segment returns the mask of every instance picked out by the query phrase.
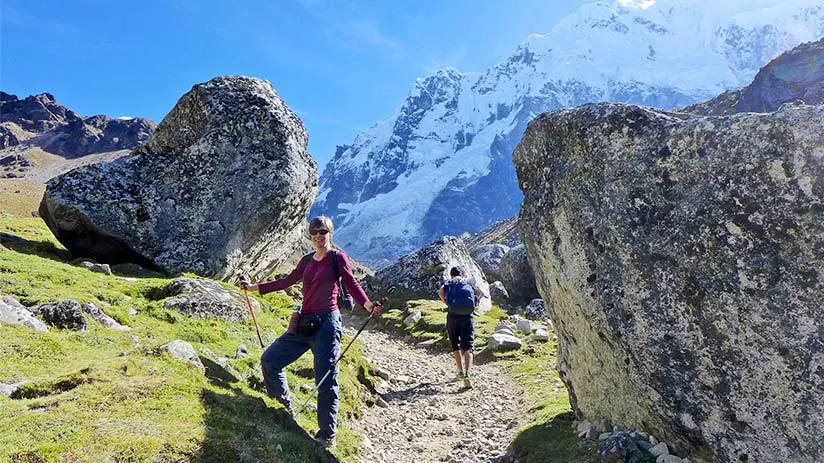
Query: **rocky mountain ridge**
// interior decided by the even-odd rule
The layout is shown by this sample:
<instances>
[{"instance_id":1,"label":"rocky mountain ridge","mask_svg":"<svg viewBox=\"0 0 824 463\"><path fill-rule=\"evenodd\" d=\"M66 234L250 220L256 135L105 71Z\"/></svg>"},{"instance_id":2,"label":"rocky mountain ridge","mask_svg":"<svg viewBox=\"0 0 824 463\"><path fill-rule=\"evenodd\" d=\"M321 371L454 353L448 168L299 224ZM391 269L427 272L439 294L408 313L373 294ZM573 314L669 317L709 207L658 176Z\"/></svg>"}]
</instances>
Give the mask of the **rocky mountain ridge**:
<instances>
[{"instance_id":1,"label":"rocky mountain ridge","mask_svg":"<svg viewBox=\"0 0 824 463\"><path fill-rule=\"evenodd\" d=\"M0 91L0 164L3 168L3 176L8 178L38 176L30 171L35 167L42 167L48 170L54 164L66 164L71 167L85 162L77 160L86 156L134 149L149 140L157 127L154 122L143 118L113 118L103 115L83 117L57 102L52 94L44 93L20 99L16 96ZM58 173L66 170L58 167L54 170Z\"/></svg>"}]
</instances>

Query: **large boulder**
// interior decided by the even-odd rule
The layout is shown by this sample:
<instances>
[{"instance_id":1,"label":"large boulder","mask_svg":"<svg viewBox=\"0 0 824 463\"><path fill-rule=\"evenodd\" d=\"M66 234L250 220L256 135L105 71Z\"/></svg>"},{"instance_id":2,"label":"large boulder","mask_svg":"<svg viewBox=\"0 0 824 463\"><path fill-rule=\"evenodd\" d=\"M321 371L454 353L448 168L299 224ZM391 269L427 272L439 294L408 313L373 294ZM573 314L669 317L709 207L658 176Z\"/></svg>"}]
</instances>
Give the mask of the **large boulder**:
<instances>
[{"instance_id":1,"label":"large boulder","mask_svg":"<svg viewBox=\"0 0 824 463\"><path fill-rule=\"evenodd\" d=\"M437 292L443 283L450 279L450 269L455 266L463 267L466 277L474 282L485 294L489 295L489 284L485 279L483 273L471 257L463 241L450 235L403 257L394 264L381 270L376 274L374 287L380 292L387 293L398 291L406 293L406 297L419 297L433 299L438 299ZM481 298L476 313L485 313L491 310L491 303L489 298Z\"/></svg>"},{"instance_id":2,"label":"large boulder","mask_svg":"<svg viewBox=\"0 0 824 463\"><path fill-rule=\"evenodd\" d=\"M641 427L717 461L824 462L824 274L824 106L787 105L770 114L746 113L723 117L697 117L617 104L597 104L540 115L530 125L513 157L525 199L519 215L519 226L543 296L559 337L558 365L577 415L584 418L607 416L622 427Z\"/></svg>"},{"instance_id":3,"label":"large boulder","mask_svg":"<svg viewBox=\"0 0 824 463\"><path fill-rule=\"evenodd\" d=\"M164 303L165 308L179 312L189 317L199 319L207 319L216 318L231 322L241 322L251 318L249 303L257 314L260 310L260 304L253 298L249 297L248 299L237 291L227 289L215 282L203 279L181 278L174 279L167 287L168 294L173 297Z\"/></svg>"},{"instance_id":4,"label":"large boulder","mask_svg":"<svg viewBox=\"0 0 824 463\"><path fill-rule=\"evenodd\" d=\"M44 304L33 308L32 311L39 316L49 325L57 328L74 330L83 332L87 330L88 324L83 314L82 307L79 302L72 300L63 300L65 301Z\"/></svg>"},{"instance_id":5,"label":"large boulder","mask_svg":"<svg viewBox=\"0 0 824 463\"><path fill-rule=\"evenodd\" d=\"M540 297L536 285L534 272L529 261L526 248L522 245L519 245L510 249L501 259L499 267L500 279L507 290L511 299L525 303Z\"/></svg>"},{"instance_id":6,"label":"large boulder","mask_svg":"<svg viewBox=\"0 0 824 463\"><path fill-rule=\"evenodd\" d=\"M48 332L48 328L42 321L35 317L33 313L15 299L10 296L2 296L0 299L0 326L4 323L8 324L12 324L25 326L38 332Z\"/></svg>"},{"instance_id":7,"label":"large boulder","mask_svg":"<svg viewBox=\"0 0 824 463\"><path fill-rule=\"evenodd\" d=\"M246 77L221 77L193 87L159 125L152 139L127 156L114 161L81 167L49 181L40 208L40 214L61 243L75 255L90 257L104 263L132 262L174 273L189 272L220 279L227 279L241 268L255 280L267 276L291 251L291 247L300 237L305 217L317 193L317 164L306 151L307 135L302 123L278 96L267 81Z\"/></svg>"},{"instance_id":8,"label":"large boulder","mask_svg":"<svg viewBox=\"0 0 824 463\"><path fill-rule=\"evenodd\" d=\"M160 354L166 352L176 359L192 366L204 374L206 373L206 368L203 364L200 357L190 343L177 339L161 346L157 349L157 353Z\"/></svg>"},{"instance_id":9,"label":"large boulder","mask_svg":"<svg viewBox=\"0 0 824 463\"><path fill-rule=\"evenodd\" d=\"M473 259L483 272L488 281L500 280L500 267L501 261L504 256L510 249L508 246L500 244L489 244L482 245L470 250L470 253Z\"/></svg>"}]
</instances>

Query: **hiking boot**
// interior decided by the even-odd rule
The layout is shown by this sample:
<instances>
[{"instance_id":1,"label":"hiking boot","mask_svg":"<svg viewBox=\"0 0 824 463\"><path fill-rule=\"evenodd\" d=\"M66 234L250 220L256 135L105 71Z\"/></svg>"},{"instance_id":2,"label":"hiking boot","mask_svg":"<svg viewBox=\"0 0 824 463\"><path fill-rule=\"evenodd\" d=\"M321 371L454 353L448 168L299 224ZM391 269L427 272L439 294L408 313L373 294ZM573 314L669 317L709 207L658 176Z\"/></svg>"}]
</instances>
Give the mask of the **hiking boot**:
<instances>
[{"instance_id":1,"label":"hiking boot","mask_svg":"<svg viewBox=\"0 0 824 463\"><path fill-rule=\"evenodd\" d=\"M328 450L334 450L336 446L336 438L334 437L329 438L315 437L315 440L323 447Z\"/></svg>"},{"instance_id":2,"label":"hiking boot","mask_svg":"<svg viewBox=\"0 0 824 463\"><path fill-rule=\"evenodd\" d=\"M450 378L447 383L455 383L463 381L465 378L464 374L461 372L457 372L454 377Z\"/></svg>"},{"instance_id":3,"label":"hiking boot","mask_svg":"<svg viewBox=\"0 0 824 463\"><path fill-rule=\"evenodd\" d=\"M463 379L463 385L465 389L471 389L472 387L472 383L469 377L467 376L466 375Z\"/></svg>"}]
</instances>

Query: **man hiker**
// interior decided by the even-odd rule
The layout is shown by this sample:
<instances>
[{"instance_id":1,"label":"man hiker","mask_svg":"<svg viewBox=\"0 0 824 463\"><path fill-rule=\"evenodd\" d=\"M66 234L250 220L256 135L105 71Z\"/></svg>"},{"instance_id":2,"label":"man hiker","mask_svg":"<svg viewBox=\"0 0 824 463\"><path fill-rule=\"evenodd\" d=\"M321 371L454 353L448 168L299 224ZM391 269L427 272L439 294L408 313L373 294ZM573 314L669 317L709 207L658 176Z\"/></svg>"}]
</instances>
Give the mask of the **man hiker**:
<instances>
[{"instance_id":1,"label":"man hiker","mask_svg":"<svg viewBox=\"0 0 824 463\"><path fill-rule=\"evenodd\" d=\"M311 348L314 355L314 372L318 395L317 414L319 429L314 438L327 448L333 448L335 444L339 394L338 376L339 366L335 362L340 353L342 333L340 312L338 306L339 281L348 288L354 299L374 316L380 315L381 305L372 303L353 275L347 255L332 246L333 223L329 217L320 216L311 220L308 228L316 252L304 257L289 275L277 280L253 284L241 282L241 286L249 290L257 290L262 294L284 289L303 280L303 295L302 306L293 316L286 332L265 350L261 358L265 386L269 397L274 398L292 412L290 395L284 368L295 361ZM333 372L321 384L317 384L327 373L334 363Z\"/></svg>"},{"instance_id":2,"label":"man hiker","mask_svg":"<svg viewBox=\"0 0 824 463\"><path fill-rule=\"evenodd\" d=\"M472 384L469 375L473 360L474 332L474 322L473 318L474 310L481 297L489 297L470 280L465 278L463 268L456 266L450 269L450 278L439 290L439 297L448 306L447 325L447 330L457 368L457 380L463 380L464 388L471 388Z\"/></svg>"}]
</instances>

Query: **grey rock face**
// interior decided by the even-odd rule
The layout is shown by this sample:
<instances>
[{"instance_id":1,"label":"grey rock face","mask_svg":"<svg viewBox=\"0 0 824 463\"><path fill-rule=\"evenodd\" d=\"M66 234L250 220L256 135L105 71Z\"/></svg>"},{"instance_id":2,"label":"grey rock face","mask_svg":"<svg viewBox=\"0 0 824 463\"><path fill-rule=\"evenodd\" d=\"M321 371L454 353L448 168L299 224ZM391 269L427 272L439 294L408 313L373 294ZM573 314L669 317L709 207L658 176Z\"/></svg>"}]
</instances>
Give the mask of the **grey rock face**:
<instances>
[{"instance_id":1,"label":"grey rock face","mask_svg":"<svg viewBox=\"0 0 824 463\"><path fill-rule=\"evenodd\" d=\"M517 215L509 218L495 222L486 228L464 240L471 252L474 252L475 248L485 245L492 244L501 244L510 248L523 244L518 231L517 224Z\"/></svg>"},{"instance_id":2,"label":"grey rock face","mask_svg":"<svg viewBox=\"0 0 824 463\"><path fill-rule=\"evenodd\" d=\"M8 147L19 145L26 137L28 133L19 128L16 124L9 122L0 123L0 149L4 149ZM7 165L12 160L3 158L3 165Z\"/></svg>"},{"instance_id":3,"label":"grey rock face","mask_svg":"<svg viewBox=\"0 0 824 463\"><path fill-rule=\"evenodd\" d=\"M471 255L483 272L487 280L492 281L501 279L499 269L501 261L505 254L509 251L510 247L500 244L490 244L477 247L471 250Z\"/></svg>"},{"instance_id":4,"label":"grey rock face","mask_svg":"<svg viewBox=\"0 0 824 463\"><path fill-rule=\"evenodd\" d=\"M208 280L185 278L178 278L169 284L168 291L174 297L163 304L165 308L177 311L190 317L202 319L217 318L232 322L240 322L252 318L244 296L236 291L228 290L218 284ZM256 300L250 298L254 311L259 311L260 307Z\"/></svg>"},{"instance_id":5,"label":"grey rock face","mask_svg":"<svg viewBox=\"0 0 824 463\"><path fill-rule=\"evenodd\" d=\"M28 132L44 132L67 123L71 119L81 118L77 114L57 103L53 95L46 93L30 96L21 100L16 96L0 91L0 122L12 122Z\"/></svg>"},{"instance_id":6,"label":"grey rock face","mask_svg":"<svg viewBox=\"0 0 824 463\"><path fill-rule=\"evenodd\" d=\"M48 332L47 326L41 321L34 316L35 315L13 298L9 296L3 296L0 300L0 323L14 324L26 326L38 332Z\"/></svg>"},{"instance_id":7,"label":"grey rock face","mask_svg":"<svg viewBox=\"0 0 824 463\"><path fill-rule=\"evenodd\" d=\"M521 349L524 343L520 339L513 335L500 332L495 332L490 338L487 345L487 349L491 351L500 351L502 352Z\"/></svg>"},{"instance_id":8,"label":"grey rock face","mask_svg":"<svg viewBox=\"0 0 824 463\"><path fill-rule=\"evenodd\" d=\"M824 104L824 39L815 42L802 44L776 58L759 71L751 84L738 90L727 92L709 101L684 108L685 112L707 115L727 115L742 112L774 112L785 102L802 101L807 104Z\"/></svg>"},{"instance_id":9,"label":"grey rock face","mask_svg":"<svg viewBox=\"0 0 824 463\"><path fill-rule=\"evenodd\" d=\"M511 298L520 301L525 302L540 297L535 282L535 275L528 259L526 248L522 244L509 250L501 259L499 269L501 281L507 289Z\"/></svg>"},{"instance_id":10,"label":"grey rock face","mask_svg":"<svg viewBox=\"0 0 824 463\"><path fill-rule=\"evenodd\" d=\"M504 286L500 281L495 281L490 284L490 296L491 300L499 304L508 300L509 296L508 292Z\"/></svg>"},{"instance_id":11,"label":"grey rock face","mask_svg":"<svg viewBox=\"0 0 824 463\"><path fill-rule=\"evenodd\" d=\"M42 317L48 325L58 328L79 331L87 331L87 322L84 316L80 303L73 300L66 300L56 303L52 303L41 305L33 309L34 312Z\"/></svg>"},{"instance_id":12,"label":"grey rock face","mask_svg":"<svg viewBox=\"0 0 824 463\"><path fill-rule=\"evenodd\" d=\"M119 331L131 331L130 327L122 325L111 317L102 311L100 308L93 304L88 303L82 305L83 311L90 315L94 320L107 328Z\"/></svg>"},{"instance_id":13,"label":"grey rock face","mask_svg":"<svg viewBox=\"0 0 824 463\"><path fill-rule=\"evenodd\" d=\"M181 99L160 125L151 141L137 149L129 156L110 162L81 167L49 181L39 212L56 236L74 255L93 257L97 261L110 264L128 262L161 269L172 274L187 272L227 280L240 268L254 279L266 276L291 252L290 247L299 237L304 218L317 193L317 165L306 151L307 136L302 124L265 80L243 77L221 77L196 86Z\"/></svg>"},{"instance_id":14,"label":"grey rock face","mask_svg":"<svg viewBox=\"0 0 824 463\"><path fill-rule=\"evenodd\" d=\"M113 119L104 115L97 115L84 118L75 117L69 119L67 124L58 127L50 131L38 141L39 146L45 151L63 156L67 158L75 158L94 153L133 149L146 142L151 138L156 126L153 122L142 118L120 119Z\"/></svg>"},{"instance_id":15,"label":"grey rock face","mask_svg":"<svg viewBox=\"0 0 824 463\"><path fill-rule=\"evenodd\" d=\"M608 416L621 425L660 430L670 441L711 455L714 461L782 461L811 462L824 460L824 302L821 271L824 254L824 106L785 105L777 113L739 115L715 118L687 116L616 104L601 104L544 114L532 122L514 157L525 200L519 215L520 230L536 272L538 287L559 335L559 369L579 417Z\"/></svg>"},{"instance_id":16,"label":"grey rock face","mask_svg":"<svg viewBox=\"0 0 824 463\"><path fill-rule=\"evenodd\" d=\"M87 261L82 261L77 264L93 272L100 273L107 275L112 275L111 267L107 264L99 264Z\"/></svg>"},{"instance_id":17,"label":"grey rock face","mask_svg":"<svg viewBox=\"0 0 824 463\"><path fill-rule=\"evenodd\" d=\"M523 310L519 312L529 319L534 320L544 320L547 318L547 314L544 301L541 299L532 299L527 306L523 308Z\"/></svg>"},{"instance_id":18,"label":"grey rock face","mask_svg":"<svg viewBox=\"0 0 824 463\"><path fill-rule=\"evenodd\" d=\"M377 284L388 292L390 288L405 288L419 297L438 299L437 292L443 283L450 279L449 272L453 266L462 266L465 272L465 277L473 281L485 294L489 295L489 286L483 275L482 271L472 259L462 241L456 237L447 236L442 239L436 241L427 246L405 256L391 266L383 269L376 274ZM481 298L475 313L485 313L492 309L489 298Z\"/></svg>"},{"instance_id":19,"label":"grey rock face","mask_svg":"<svg viewBox=\"0 0 824 463\"><path fill-rule=\"evenodd\" d=\"M191 344L182 340L176 340L160 346L159 351L163 352L167 352L175 358L181 361L188 363L205 375L206 369L197 353Z\"/></svg>"}]
</instances>

